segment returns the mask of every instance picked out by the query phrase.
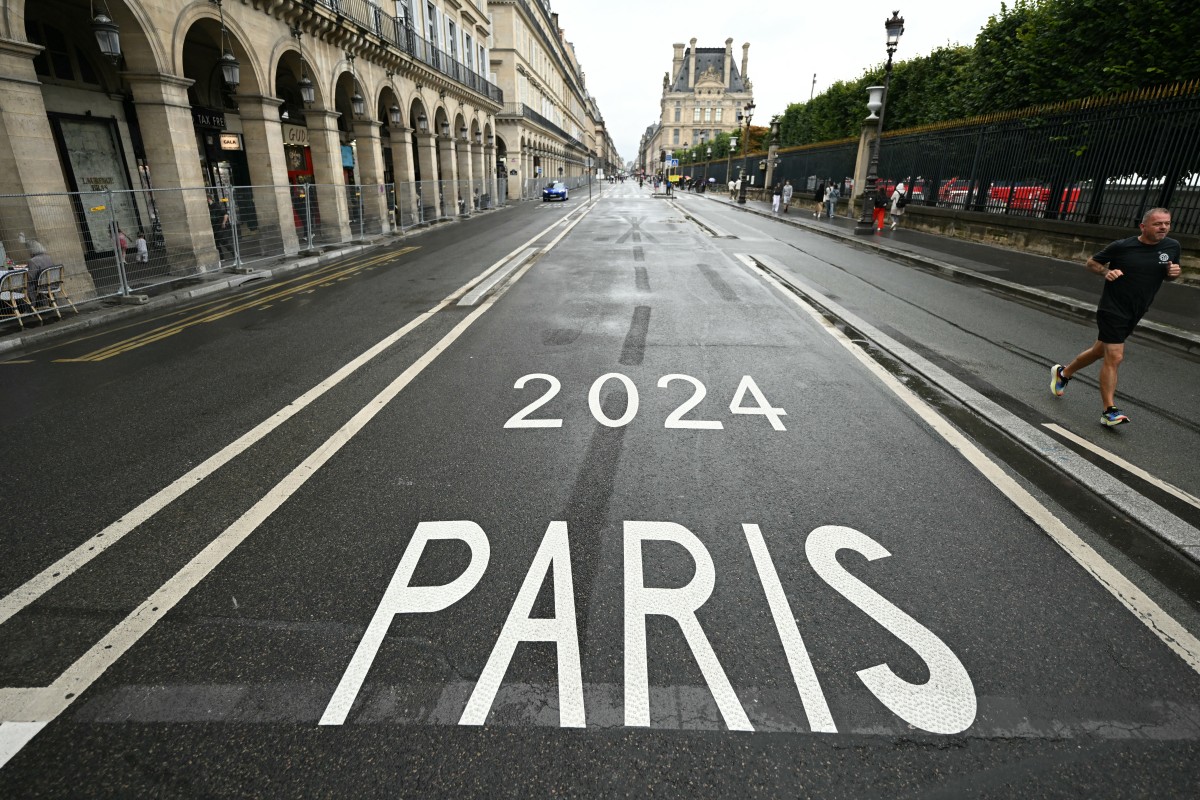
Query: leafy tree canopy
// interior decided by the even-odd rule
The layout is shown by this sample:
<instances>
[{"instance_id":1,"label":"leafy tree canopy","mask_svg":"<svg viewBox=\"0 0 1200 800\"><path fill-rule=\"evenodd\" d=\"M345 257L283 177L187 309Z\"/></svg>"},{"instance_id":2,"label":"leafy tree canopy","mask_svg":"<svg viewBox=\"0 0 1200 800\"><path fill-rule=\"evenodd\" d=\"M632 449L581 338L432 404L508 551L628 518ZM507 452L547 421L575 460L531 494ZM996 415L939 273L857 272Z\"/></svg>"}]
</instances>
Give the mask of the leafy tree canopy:
<instances>
[{"instance_id":1,"label":"leafy tree canopy","mask_svg":"<svg viewBox=\"0 0 1200 800\"><path fill-rule=\"evenodd\" d=\"M1109 0L1015 0L987 20L972 46L946 46L923 56L894 64L885 111L886 128L896 129L1049 103L1131 90L1200 78L1200 13L1196 12L1196 0L1140 0L1136 3L1120 3ZM884 65L880 62L854 81L839 81L809 102L790 104L781 116L781 142L787 146L858 136L865 115L866 87L884 83Z\"/></svg>"}]
</instances>

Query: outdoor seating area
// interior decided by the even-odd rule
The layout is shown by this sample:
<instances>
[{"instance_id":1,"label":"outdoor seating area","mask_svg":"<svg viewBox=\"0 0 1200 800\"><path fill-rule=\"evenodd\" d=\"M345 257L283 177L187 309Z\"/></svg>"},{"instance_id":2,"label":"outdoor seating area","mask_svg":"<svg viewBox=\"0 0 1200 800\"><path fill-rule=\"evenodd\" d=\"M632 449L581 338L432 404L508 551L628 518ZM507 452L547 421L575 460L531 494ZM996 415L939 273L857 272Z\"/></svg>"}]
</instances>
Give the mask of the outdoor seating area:
<instances>
[{"instance_id":1,"label":"outdoor seating area","mask_svg":"<svg viewBox=\"0 0 1200 800\"><path fill-rule=\"evenodd\" d=\"M23 265L16 265L0 270L0 325L14 321L22 329L35 320L40 324L49 321L52 311L58 321L62 319L60 300L78 315L78 310L66 291L63 281L63 265L57 264L46 268L38 274L35 282L31 286L29 270Z\"/></svg>"}]
</instances>

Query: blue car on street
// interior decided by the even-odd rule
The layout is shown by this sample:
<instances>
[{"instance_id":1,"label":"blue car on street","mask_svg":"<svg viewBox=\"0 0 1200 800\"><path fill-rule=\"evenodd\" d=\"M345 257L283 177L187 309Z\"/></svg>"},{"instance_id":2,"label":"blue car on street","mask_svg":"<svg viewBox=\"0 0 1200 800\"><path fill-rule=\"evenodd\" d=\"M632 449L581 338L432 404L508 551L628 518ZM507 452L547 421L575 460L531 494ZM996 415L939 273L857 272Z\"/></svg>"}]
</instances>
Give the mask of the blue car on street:
<instances>
[{"instance_id":1,"label":"blue car on street","mask_svg":"<svg viewBox=\"0 0 1200 800\"><path fill-rule=\"evenodd\" d=\"M564 183L556 181L549 184L543 190L543 202L557 199L565 202L568 198L568 190Z\"/></svg>"}]
</instances>

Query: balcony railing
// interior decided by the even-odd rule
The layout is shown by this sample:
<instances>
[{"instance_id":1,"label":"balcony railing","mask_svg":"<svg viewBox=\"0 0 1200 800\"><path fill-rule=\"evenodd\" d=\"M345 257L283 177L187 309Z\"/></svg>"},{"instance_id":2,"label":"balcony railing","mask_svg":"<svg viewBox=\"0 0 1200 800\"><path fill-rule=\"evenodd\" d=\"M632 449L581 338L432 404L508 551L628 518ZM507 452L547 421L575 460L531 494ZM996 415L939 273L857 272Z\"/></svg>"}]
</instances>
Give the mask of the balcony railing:
<instances>
[{"instance_id":1,"label":"balcony railing","mask_svg":"<svg viewBox=\"0 0 1200 800\"><path fill-rule=\"evenodd\" d=\"M380 8L367 0L308 0L314 4L327 8L338 16L350 20L363 30L373 33L388 43L438 72L497 103L504 103L502 90L419 35L417 31L403 21L386 13Z\"/></svg>"},{"instance_id":2,"label":"balcony railing","mask_svg":"<svg viewBox=\"0 0 1200 800\"><path fill-rule=\"evenodd\" d=\"M503 117L522 117L530 120L560 136L565 142L581 150L587 149L584 144L557 125L524 103L506 103L498 116Z\"/></svg>"}]
</instances>

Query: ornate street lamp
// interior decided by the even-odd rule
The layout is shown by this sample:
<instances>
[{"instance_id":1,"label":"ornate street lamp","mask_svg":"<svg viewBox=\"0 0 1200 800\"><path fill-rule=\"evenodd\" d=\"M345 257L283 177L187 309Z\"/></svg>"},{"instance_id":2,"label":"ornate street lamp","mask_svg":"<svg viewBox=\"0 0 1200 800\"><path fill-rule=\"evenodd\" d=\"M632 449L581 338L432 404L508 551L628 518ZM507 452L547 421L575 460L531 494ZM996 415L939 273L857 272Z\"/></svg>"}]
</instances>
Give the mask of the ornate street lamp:
<instances>
[{"instance_id":1,"label":"ornate street lamp","mask_svg":"<svg viewBox=\"0 0 1200 800\"><path fill-rule=\"evenodd\" d=\"M747 166L747 153L749 141L748 132L753 114L756 107L752 100L744 107L745 113L744 117L745 127L743 142L743 156L742 177L739 194L737 201L740 204L745 204L746 200L746 193L745 174Z\"/></svg>"},{"instance_id":2,"label":"ornate street lamp","mask_svg":"<svg viewBox=\"0 0 1200 800\"><path fill-rule=\"evenodd\" d=\"M351 53L347 51L345 57L349 64L351 70L353 93L350 99L354 116L357 117L363 117L365 113L365 100L359 92L358 84L355 66L356 57Z\"/></svg>"},{"instance_id":3,"label":"ornate street lamp","mask_svg":"<svg viewBox=\"0 0 1200 800\"><path fill-rule=\"evenodd\" d=\"M302 34L298 25L292 29L292 35L296 39L299 51L301 66L301 77L297 84L300 91L302 102L307 106L315 103L315 89L313 83L307 76L307 67L302 48Z\"/></svg>"},{"instance_id":4,"label":"ornate street lamp","mask_svg":"<svg viewBox=\"0 0 1200 800\"><path fill-rule=\"evenodd\" d=\"M222 54L219 61L221 71L225 83L231 91L235 91L240 84L240 64L232 52L230 41L223 14L223 0L210 0L211 3L215 4L218 8L220 18Z\"/></svg>"},{"instance_id":5,"label":"ornate street lamp","mask_svg":"<svg viewBox=\"0 0 1200 800\"><path fill-rule=\"evenodd\" d=\"M731 170L731 164L732 154L738 144L738 138L735 136L731 136L729 142L729 147L727 154L726 185L732 179Z\"/></svg>"},{"instance_id":6,"label":"ornate street lamp","mask_svg":"<svg viewBox=\"0 0 1200 800\"><path fill-rule=\"evenodd\" d=\"M400 108L394 100L388 110L389 122L392 127L400 127L402 124L402 114ZM393 70L389 70L385 73L394 95L397 94L395 88L393 80L395 74Z\"/></svg>"},{"instance_id":7,"label":"ornate street lamp","mask_svg":"<svg viewBox=\"0 0 1200 800\"><path fill-rule=\"evenodd\" d=\"M450 135L450 126L449 122L444 120L441 124L440 128L442 137L448 138Z\"/></svg>"},{"instance_id":8,"label":"ornate street lamp","mask_svg":"<svg viewBox=\"0 0 1200 800\"><path fill-rule=\"evenodd\" d=\"M419 130L421 134L426 134L428 131L428 119L425 113L423 112L419 114L417 121Z\"/></svg>"},{"instance_id":9,"label":"ornate street lamp","mask_svg":"<svg viewBox=\"0 0 1200 800\"><path fill-rule=\"evenodd\" d=\"M869 119L875 118L876 110L878 114L876 121L876 135L871 144L868 168L862 200L862 207L860 217L855 227L855 234L868 235L875 233L875 227L873 218L874 200L877 191L879 150L883 127L887 92L893 65L893 56L898 46L899 40L904 31L904 20L896 9L891 18L885 21L887 58L885 66L885 81L883 87L868 87L869 95L868 107L871 112Z\"/></svg>"},{"instance_id":10,"label":"ornate street lamp","mask_svg":"<svg viewBox=\"0 0 1200 800\"><path fill-rule=\"evenodd\" d=\"M92 12L92 29L102 54L108 58L115 66L119 63L121 56L119 33L119 27L111 18L109 11L105 3L102 12L96 14L94 1L91 8Z\"/></svg>"},{"instance_id":11,"label":"ornate street lamp","mask_svg":"<svg viewBox=\"0 0 1200 800\"><path fill-rule=\"evenodd\" d=\"M708 174L709 166L712 156L712 146L706 146L706 159L704 177L704 189L707 190Z\"/></svg>"}]
</instances>

